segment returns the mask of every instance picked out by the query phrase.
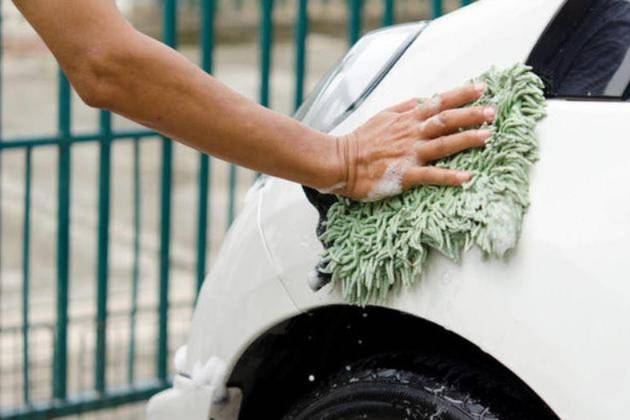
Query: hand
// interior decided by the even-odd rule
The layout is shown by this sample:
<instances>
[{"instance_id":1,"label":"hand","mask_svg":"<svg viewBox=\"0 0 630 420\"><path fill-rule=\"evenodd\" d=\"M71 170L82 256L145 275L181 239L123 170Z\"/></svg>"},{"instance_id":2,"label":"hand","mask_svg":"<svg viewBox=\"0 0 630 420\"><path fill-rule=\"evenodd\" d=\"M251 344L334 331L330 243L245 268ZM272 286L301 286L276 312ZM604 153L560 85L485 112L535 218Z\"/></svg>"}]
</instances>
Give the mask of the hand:
<instances>
[{"instance_id":1,"label":"hand","mask_svg":"<svg viewBox=\"0 0 630 420\"><path fill-rule=\"evenodd\" d=\"M412 187L428 184L458 186L470 180L471 174L461 171L429 166L432 162L468 149L483 146L493 133L487 129L475 129L461 130L493 122L496 116L496 108L489 106L461 107L475 101L481 97L486 88L485 84L474 84L435 96L422 102L415 99L404 102L380 112L353 132L337 139L342 156L345 183L331 187L328 191L362 201L374 201L398 194Z\"/></svg>"}]
</instances>

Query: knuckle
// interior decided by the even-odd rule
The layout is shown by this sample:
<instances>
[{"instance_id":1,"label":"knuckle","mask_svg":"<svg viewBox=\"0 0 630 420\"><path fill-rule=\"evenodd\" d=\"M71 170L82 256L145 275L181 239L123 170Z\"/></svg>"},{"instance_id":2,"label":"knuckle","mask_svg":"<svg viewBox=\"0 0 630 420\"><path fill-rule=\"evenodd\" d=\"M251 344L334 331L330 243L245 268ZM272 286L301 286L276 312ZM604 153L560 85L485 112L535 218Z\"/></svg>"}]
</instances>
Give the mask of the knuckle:
<instances>
[{"instance_id":1,"label":"knuckle","mask_svg":"<svg viewBox=\"0 0 630 420\"><path fill-rule=\"evenodd\" d=\"M422 119L424 115L424 111L423 108L421 104L419 104L413 109L412 114L414 119L419 120L417 119Z\"/></svg>"},{"instance_id":2,"label":"knuckle","mask_svg":"<svg viewBox=\"0 0 630 420\"><path fill-rule=\"evenodd\" d=\"M442 112L434 117L435 121L435 124L439 127L443 127L452 125L454 121L454 116L453 111L449 110L450 111L446 111Z\"/></svg>"},{"instance_id":3,"label":"knuckle","mask_svg":"<svg viewBox=\"0 0 630 420\"><path fill-rule=\"evenodd\" d=\"M475 116L477 119L482 121L485 120L485 109L483 106L479 106L475 108Z\"/></svg>"},{"instance_id":4,"label":"knuckle","mask_svg":"<svg viewBox=\"0 0 630 420\"><path fill-rule=\"evenodd\" d=\"M428 168L422 167L417 170L414 182L415 185L422 185L427 183L428 176L429 176L428 172Z\"/></svg>"},{"instance_id":5,"label":"knuckle","mask_svg":"<svg viewBox=\"0 0 630 420\"><path fill-rule=\"evenodd\" d=\"M445 138L441 136L441 138L434 140L435 144L435 149L437 155L442 156L447 152L447 142Z\"/></svg>"},{"instance_id":6,"label":"knuckle","mask_svg":"<svg viewBox=\"0 0 630 420\"><path fill-rule=\"evenodd\" d=\"M426 102L426 104L430 111L436 113L440 111L442 107L442 99L443 99L441 94L437 94L433 96Z\"/></svg>"},{"instance_id":7,"label":"knuckle","mask_svg":"<svg viewBox=\"0 0 630 420\"><path fill-rule=\"evenodd\" d=\"M470 146L474 145L479 144L480 138L478 134L475 131L469 130L461 134L462 137L461 140L465 145Z\"/></svg>"},{"instance_id":8,"label":"knuckle","mask_svg":"<svg viewBox=\"0 0 630 420\"><path fill-rule=\"evenodd\" d=\"M426 137L426 132L427 124L426 122L422 122L420 123L415 124L412 126L413 130L413 131L412 135L416 138L420 139Z\"/></svg>"}]
</instances>

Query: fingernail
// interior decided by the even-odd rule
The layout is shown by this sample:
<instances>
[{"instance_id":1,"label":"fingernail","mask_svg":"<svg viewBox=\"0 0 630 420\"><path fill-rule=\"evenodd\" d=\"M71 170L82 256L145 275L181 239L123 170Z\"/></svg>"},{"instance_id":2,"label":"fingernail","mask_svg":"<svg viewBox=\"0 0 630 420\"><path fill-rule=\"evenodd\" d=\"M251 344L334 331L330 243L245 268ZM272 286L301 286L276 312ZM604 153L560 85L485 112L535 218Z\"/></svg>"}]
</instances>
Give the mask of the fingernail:
<instances>
[{"instance_id":1,"label":"fingernail","mask_svg":"<svg viewBox=\"0 0 630 420\"><path fill-rule=\"evenodd\" d=\"M493 133L491 130L485 129L481 129L477 131L479 138L487 142L491 137Z\"/></svg>"},{"instance_id":2,"label":"fingernail","mask_svg":"<svg viewBox=\"0 0 630 420\"><path fill-rule=\"evenodd\" d=\"M459 172L458 175L460 182L465 182L469 181L472 177L472 174L468 172Z\"/></svg>"},{"instance_id":3,"label":"fingernail","mask_svg":"<svg viewBox=\"0 0 630 420\"><path fill-rule=\"evenodd\" d=\"M476 92L481 94L482 93L487 89L487 84L484 82L479 82L474 84L474 88Z\"/></svg>"},{"instance_id":4,"label":"fingernail","mask_svg":"<svg viewBox=\"0 0 630 420\"><path fill-rule=\"evenodd\" d=\"M489 106L485 108L484 113L485 116L488 121L494 121L496 117L496 112L497 114L496 108L493 106Z\"/></svg>"}]
</instances>

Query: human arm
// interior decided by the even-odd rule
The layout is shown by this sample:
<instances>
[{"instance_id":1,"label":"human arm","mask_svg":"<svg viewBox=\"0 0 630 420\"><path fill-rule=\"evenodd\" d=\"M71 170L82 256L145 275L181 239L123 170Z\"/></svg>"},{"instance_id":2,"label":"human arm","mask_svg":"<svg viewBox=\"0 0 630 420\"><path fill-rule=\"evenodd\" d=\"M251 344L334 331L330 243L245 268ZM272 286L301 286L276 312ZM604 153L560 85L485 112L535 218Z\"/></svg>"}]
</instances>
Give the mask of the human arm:
<instances>
[{"instance_id":1,"label":"human arm","mask_svg":"<svg viewBox=\"0 0 630 420\"><path fill-rule=\"evenodd\" d=\"M266 173L323 190L336 186L335 192L359 199L366 198L390 167L404 166L401 184L406 188L425 183L460 184L468 179L468 175L425 165L430 161L450 153L482 145L487 133L471 131L450 137L442 137L457 132L459 128L480 124L488 119L481 108L440 112L447 108L460 106L478 98L482 93L470 86L447 94L439 101L418 109L412 100L379 114L354 132L338 137L316 131L288 117L260 106L217 81L174 50L134 29L125 19L111 0L13 0L16 5L50 48L78 93L88 105L111 110L208 154Z\"/></svg>"}]
</instances>

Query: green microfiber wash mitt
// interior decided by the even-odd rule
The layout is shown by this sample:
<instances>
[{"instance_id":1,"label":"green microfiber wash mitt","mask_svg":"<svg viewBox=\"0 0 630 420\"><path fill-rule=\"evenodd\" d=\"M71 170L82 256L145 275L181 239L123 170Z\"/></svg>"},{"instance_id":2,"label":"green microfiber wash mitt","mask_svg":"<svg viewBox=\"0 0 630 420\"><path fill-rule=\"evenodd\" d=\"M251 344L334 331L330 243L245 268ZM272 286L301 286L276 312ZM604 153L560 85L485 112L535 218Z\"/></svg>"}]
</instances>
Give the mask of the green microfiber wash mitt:
<instances>
[{"instance_id":1,"label":"green microfiber wash mitt","mask_svg":"<svg viewBox=\"0 0 630 420\"><path fill-rule=\"evenodd\" d=\"M494 104L497 108L497 117L493 125L494 133L485 148L469 150L437 162L436 166L467 170L474 174L473 180L461 187L424 186L411 190L396 197L370 203L357 202L341 197L329 208L320 238L325 247L318 269L320 273L330 276L334 287L339 287L344 297L349 303L361 305L385 302L390 294L411 285L420 278L430 249L434 249L455 261L475 244L488 256L500 257L515 245L519 236L524 214L529 204L529 168L537 159L537 140L534 134L535 125L545 116L545 101L542 82L526 65L518 64L502 71L493 68L477 79L488 84L487 92L476 104Z\"/></svg>"}]
</instances>

